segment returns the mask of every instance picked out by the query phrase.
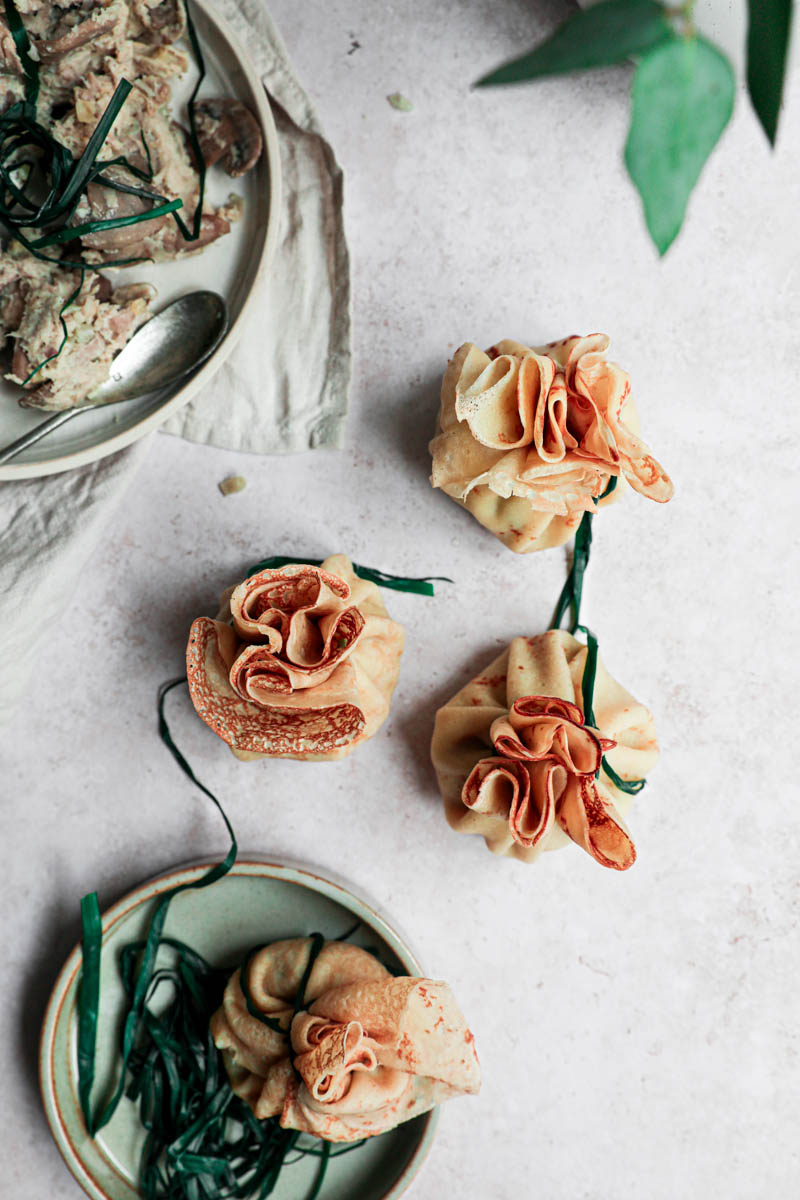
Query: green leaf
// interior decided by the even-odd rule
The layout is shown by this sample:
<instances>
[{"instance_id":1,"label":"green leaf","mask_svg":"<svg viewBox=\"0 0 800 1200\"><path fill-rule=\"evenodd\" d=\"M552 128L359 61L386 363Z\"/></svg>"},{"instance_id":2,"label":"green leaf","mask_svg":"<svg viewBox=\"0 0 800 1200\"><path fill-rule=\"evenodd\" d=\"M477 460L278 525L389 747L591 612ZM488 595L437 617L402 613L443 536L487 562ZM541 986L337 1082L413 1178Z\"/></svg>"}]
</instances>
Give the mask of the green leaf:
<instances>
[{"instance_id":1,"label":"green leaf","mask_svg":"<svg viewBox=\"0 0 800 1200\"><path fill-rule=\"evenodd\" d=\"M775 142L791 26L792 0L748 0L749 16L747 46L747 84L753 106L771 144Z\"/></svg>"},{"instance_id":2,"label":"green leaf","mask_svg":"<svg viewBox=\"0 0 800 1200\"><path fill-rule=\"evenodd\" d=\"M476 87L520 82L536 78L620 63L632 56L640 55L673 38L674 34L662 5L654 0L607 0L583 11L578 11L559 27L551 37L528 53L478 80Z\"/></svg>"},{"instance_id":3,"label":"green leaf","mask_svg":"<svg viewBox=\"0 0 800 1200\"><path fill-rule=\"evenodd\" d=\"M731 116L735 91L735 80L730 61L704 38L687 38L670 42L651 51L638 65L632 86L632 119L625 152L627 169L642 198L647 226L660 253L664 254L681 228L689 196L705 163Z\"/></svg>"}]
</instances>

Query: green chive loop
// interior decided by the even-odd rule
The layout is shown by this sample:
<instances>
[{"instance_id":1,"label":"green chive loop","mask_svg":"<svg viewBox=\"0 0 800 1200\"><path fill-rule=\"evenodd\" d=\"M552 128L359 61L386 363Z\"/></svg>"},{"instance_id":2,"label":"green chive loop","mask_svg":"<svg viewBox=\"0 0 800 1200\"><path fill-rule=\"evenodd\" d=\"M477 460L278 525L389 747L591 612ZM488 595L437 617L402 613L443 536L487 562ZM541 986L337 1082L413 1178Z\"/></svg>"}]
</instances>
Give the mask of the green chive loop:
<instances>
[{"instance_id":1,"label":"green chive loop","mask_svg":"<svg viewBox=\"0 0 800 1200\"><path fill-rule=\"evenodd\" d=\"M388 574L379 570L353 563L353 569L359 577L385 588L428 596L434 596L433 582L455 582L448 577L432 577L410 578ZM287 565L298 564L321 566L324 560L297 556L272 556L247 568L247 578L263 570L280 568Z\"/></svg>"},{"instance_id":2,"label":"green chive loop","mask_svg":"<svg viewBox=\"0 0 800 1200\"><path fill-rule=\"evenodd\" d=\"M183 205L181 199L170 200L151 189L125 183L105 173L109 167L123 167L139 180L152 178L120 156L104 161L97 157L133 86L124 78L119 83L82 153L76 161L70 149L57 141L36 119L35 112L27 101L16 102L0 118L0 220L9 235L19 241L31 253L44 260L66 266L98 270L117 263L90 264L84 261L67 264L40 253L45 248L74 240L88 234L135 224L174 212ZM155 205L145 212L124 217L93 220L76 225L72 223L75 212L88 186L93 183L153 201ZM47 190L44 201L28 194L28 188L34 181ZM24 181L20 184L15 177L23 165L29 165ZM45 230L38 238L30 238L23 230Z\"/></svg>"},{"instance_id":3,"label":"green chive loop","mask_svg":"<svg viewBox=\"0 0 800 1200\"><path fill-rule=\"evenodd\" d=\"M602 763L602 769L609 778L615 787L626 794L635 795L642 791L646 784L646 779L632 780L623 780L607 761L604 755Z\"/></svg>"},{"instance_id":4,"label":"green chive loop","mask_svg":"<svg viewBox=\"0 0 800 1200\"><path fill-rule=\"evenodd\" d=\"M309 958L296 995L292 1020L300 1012L304 1010L305 1004L305 993L315 962L325 943L324 935L318 932L310 934L311 940L311 945L309 949Z\"/></svg>"},{"instance_id":5,"label":"green chive loop","mask_svg":"<svg viewBox=\"0 0 800 1200\"><path fill-rule=\"evenodd\" d=\"M262 945L253 948L245 958L240 968L240 985L248 1013L254 1018L275 1032L287 1037L290 1031L276 1018L270 1017L259 1010L253 1002L249 987L248 976L249 965L253 956L266 947Z\"/></svg>"},{"instance_id":6,"label":"green chive loop","mask_svg":"<svg viewBox=\"0 0 800 1200\"><path fill-rule=\"evenodd\" d=\"M191 15L188 0L184 0L188 36L198 68L198 77L187 105L192 150L199 179L199 194L190 229L176 213L183 203L149 190L135 187L103 174L110 166L122 166L140 181L152 179L152 164L143 131L141 135L150 169L146 174L122 156L106 161L97 160L100 151L132 87L130 81L121 80L79 159L36 120L36 102L38 95L38 65L30 56L30 41L13 0L3 0L9 26L26 75L26 99L11 106L0 118L0 220L11 237L17 237L31 252L106 229L113 229L172 214L185 240L196 241L200 233L206 177L206 169L196 128L195 100L206 74L205 62ZM156 201L156 206L145 213L90 222L75 227L69 224L81 198L91 182ZM43 203L30 198L13 177L22 166L29 166L24 185L30 181L34 162L40 164L39 172L49 187ZM23 228L48 228L48 232L36 242L19 236ZM32 158L20 157L28 145L36 152ZM118 263L96 265L95 269ZM93 266L85 263L68 265Z\"/></svg>"},{"instance_id":7,"label":"green chive loop","mask_svg":"<svg viewBox=\"0 0 800 1200\"><path fill-rule=\"evenodd\" d=\"M197 132L195 104L198 93L206 75L206 66L199 39L192 19L189 0L183 0L187 26L187 32L198 70L198 77L187 104L187 112L189 124L189 138L199 178L199 191L197 204L193 216L191 233L177 214L175 219L185 239L191 241L196 240L200 236L206 180L206 166Z\"/></svg>"}]
</instances>

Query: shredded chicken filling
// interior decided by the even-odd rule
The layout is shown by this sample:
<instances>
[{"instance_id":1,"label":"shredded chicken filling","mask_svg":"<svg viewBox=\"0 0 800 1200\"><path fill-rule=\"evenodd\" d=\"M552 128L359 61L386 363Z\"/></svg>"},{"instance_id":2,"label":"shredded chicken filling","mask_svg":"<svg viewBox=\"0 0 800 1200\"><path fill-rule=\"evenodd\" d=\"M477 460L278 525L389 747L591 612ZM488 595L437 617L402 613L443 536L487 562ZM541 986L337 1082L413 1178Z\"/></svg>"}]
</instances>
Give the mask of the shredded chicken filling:
<instances>
[{"instance_id":1,"label":"shredded chicken filling","mask_svg":"<svg viewBox=\"0 0 800 1200\"><path fill-rule=\"evenodd\" d=\"M102 147L102 160L123 159L148 178L146 189L169 200L181 199L183 219L189 227L201 196L200 180L188 132L170 115L171 84L189 69L189 55L176 44L187 32L183 0L14 0L38 62L39 80L36 120L77 158L83 153L119 82L127 79L133 86ZM80 292L81 271L36 258L11 239L0 252L0 350L6 348L6 378L25 388L24 405L49 409L74 407L107 378L111 361L147 317L152 290L147 284L115 289L95 268L132 260L166 261L201 249L228 232L242 211L237 197L216 209L203 198L198 237L187 241L171 214L86 234L79 241L69 241L63 259L88 265ZM248 109L238 101L224 98L196 101L195 116L200 152L206 165L217 164L235 177L252 168L263 150L260 127ZM90 182L71 219L72 225L143 215L156 205L152 199ZM16 44L0 7L0 117L25 97L24 74ZM119 184L142 187L142 181L122 163L105 172ZM59 258L51 246L48 257Z\"/></svg>"}]
</instances>

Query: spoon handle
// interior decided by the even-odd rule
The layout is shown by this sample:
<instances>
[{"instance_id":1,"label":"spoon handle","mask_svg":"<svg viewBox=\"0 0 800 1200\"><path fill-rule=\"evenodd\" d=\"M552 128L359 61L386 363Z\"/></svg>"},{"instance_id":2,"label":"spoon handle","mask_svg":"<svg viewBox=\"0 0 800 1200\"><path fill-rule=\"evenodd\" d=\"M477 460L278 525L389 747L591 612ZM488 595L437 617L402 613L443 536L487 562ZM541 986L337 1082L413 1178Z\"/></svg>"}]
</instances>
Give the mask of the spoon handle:
<instances>
[{"instance_id":1,"label":"spoon handle","mask_svg":"<svg viewBox=\"0 0 800 1200\"><path fill-rule=\"evenodd\" d=\"M76 415L85 410L83 405L58 412L49 417L31 430L0 450L0 464L7 462Z\"/></svg>"}]
</instances>

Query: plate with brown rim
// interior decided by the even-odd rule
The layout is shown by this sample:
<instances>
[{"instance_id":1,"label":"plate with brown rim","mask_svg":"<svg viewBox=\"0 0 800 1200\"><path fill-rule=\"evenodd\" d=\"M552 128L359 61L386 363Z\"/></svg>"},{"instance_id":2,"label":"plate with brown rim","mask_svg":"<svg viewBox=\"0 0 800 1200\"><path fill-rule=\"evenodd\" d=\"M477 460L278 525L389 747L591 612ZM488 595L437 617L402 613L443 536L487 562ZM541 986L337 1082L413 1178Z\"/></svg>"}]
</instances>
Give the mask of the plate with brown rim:
<instances>
[{"instance_id":1,"label":"plate with brown rim","mask_svg":"<svg viewBox=\"0 0 800 1200\"><path fill-rule=\"evenodd\" d=\"M360 922L350 941L377 951L388 967L417 977L425 973L404 940L372 906L342 885L305 868L248 856L237 861L230 873L206 889L185 891L172 899L165 934L188 943L214 966L235 966L252 946L317 930L329 938L339 937ZM77 998L80 968L80 947L76 947L62 968L52 992L43 1023L39 1055L40 1083L46 1116L59 1150L78 1183L93 1200L140 1200L138 1169L145 1134L135 1104L124 1098L108 1125L90 1139L82 1118L77 1087ZM406 1190L421 1167L434 1138L439 1113L435 1109L330 1160L318 1200L397 1200ZM157 900L166 890L199 878L211 864L206 862L178 868L140 886L117 902L103 916L100 1010L96 1066L97 1094L103 1093L115 1076L119 1028L127 1000L116 964L121 946L144 937ZM313 1187L317 1160L304 1159L285 1165L273 1194L275 1200L303 1200Z\"/></svg>"}]
</instances>

